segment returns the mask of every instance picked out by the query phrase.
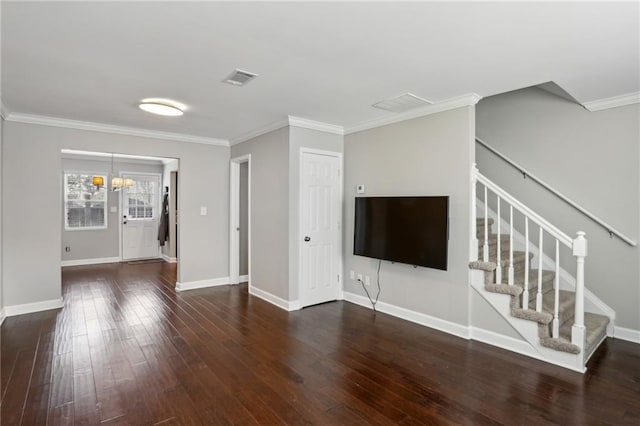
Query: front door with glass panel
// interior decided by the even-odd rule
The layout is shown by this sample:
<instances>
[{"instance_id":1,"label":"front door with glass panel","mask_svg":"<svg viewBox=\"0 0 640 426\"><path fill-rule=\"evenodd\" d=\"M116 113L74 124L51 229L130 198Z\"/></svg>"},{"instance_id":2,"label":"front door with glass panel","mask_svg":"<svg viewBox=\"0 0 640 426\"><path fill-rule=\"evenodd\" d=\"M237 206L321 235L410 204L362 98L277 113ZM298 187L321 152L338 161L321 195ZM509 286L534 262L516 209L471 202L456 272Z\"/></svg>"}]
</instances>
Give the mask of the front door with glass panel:
<instances>
[{"instance_id":1,"label":"front door with glass panel","mask_svg":"<svg viewBox=\"0 0 640 426\"><path fill-rule=\"evenodd\" d=\"M122 212L122 254L123 260L154 258L159 257L158 227L159 223L159 207L160 175L122 174L121 178L134 180L132 186L121 188Z\"/></svg>"}]
</instances>

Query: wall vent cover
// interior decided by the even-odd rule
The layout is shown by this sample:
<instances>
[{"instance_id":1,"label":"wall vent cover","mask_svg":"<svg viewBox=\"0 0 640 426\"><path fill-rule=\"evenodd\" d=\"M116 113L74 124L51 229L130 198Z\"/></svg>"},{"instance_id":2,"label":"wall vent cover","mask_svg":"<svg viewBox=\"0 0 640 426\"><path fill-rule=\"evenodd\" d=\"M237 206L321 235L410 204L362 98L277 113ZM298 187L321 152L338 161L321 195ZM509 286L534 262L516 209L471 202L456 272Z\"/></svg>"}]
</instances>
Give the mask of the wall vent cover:
<instances>
[{"instance_id":1,"label":"wall vent cover","mask_svg":"<svg viewBox=\"0 0 640 426\"><path fill-rule=\"evenodd\" d=\"M237 86L242 86L246 84L258 76L258 74L252 73L244 70L236 69L227 77L222 82L230 84Z\"/></svg>"},{"instance_id":2,"label":"wall vent cover","mask_svg":"<svg viewBox=\"0 0 640 426\"><path fill-rule=\"evenodd\" d=\"M410 93L406 93L399 96L381 101L373 104L372 107L393 112L400 113L426 106L433 103Z\"/></svg>"}]
</instances>

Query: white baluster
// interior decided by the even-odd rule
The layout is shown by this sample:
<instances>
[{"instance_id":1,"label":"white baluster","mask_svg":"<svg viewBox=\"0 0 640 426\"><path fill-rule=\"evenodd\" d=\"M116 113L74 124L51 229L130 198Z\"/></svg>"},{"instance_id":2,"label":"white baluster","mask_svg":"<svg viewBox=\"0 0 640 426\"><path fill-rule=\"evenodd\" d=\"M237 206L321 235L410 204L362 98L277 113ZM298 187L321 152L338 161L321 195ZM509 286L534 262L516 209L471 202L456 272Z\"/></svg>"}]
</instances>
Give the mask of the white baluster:
<instances>
[{"instance_id":1,"label":"white baluster","mask_svg":"<svg viewBox=\"0 0 640 426\"><path fill-rule=\"evenodd\" d=\"M524 281L523 302L523 309L528 309L529 299L529 228L528 217L525 216L525 260Z\"/></svg>"},{"instance_id":2,"label":"white baluster","mask_svg":"<svg viewBox=\"0 0 640 426\"><path fill-rule=\"evenodd\" d=\"M478 261L478 250L477 227L477 194L476 196L477 188L477 175L478 171L475 163L473 163L471 171L471 216L471 229L470 252L470 261Z\"/></svg>"},{"instance_id":3,"label":"white baluster","mask_svg":"<svg viewBox=\"0 0 640 426\"><path fill-rule=\"evenodd\" d=\"M497 195L497 260L496 279L496 283L501 285L502 281L502 274L501 253L501 215L500 210L501 200L499 195Z\"/></svg>"},{"instance_id":4,"label":"white baluster","mask_svg":"<svg viewBox=\"0 0 640 426\"><path fill-rule=\"evenodd\" d=\"M555 245L555 262L556 266L555 271L554 287L555 291L554 310L554 317L552 325L552 338L559 338L559 297L560 293L559 278L560 272L559 249L559 242L556 238Z\"/></svg>"},{"instance_id":5,"label":"white baluster","mask_svg":"<svg viewBox=\"0 0 640 426\"><path fill-rule=\"evenodd\" d=\"M584 264L587 253L587 242L584 232L579 231L576 238L573 242L573 254L576 258L577 265L576 276L575 307L574 320L574 324L572 328L572 343L580 347L584 356L585 337L584 314Z\"/></svg>"},{"instance_id":6,"label":"white baluster","mask_svg":"<svg viewBox=\"0 0 640 426\"><path fill-rule=\"evenodd\" d=\"M543 230L541 226L539 228L539 238L538 261L538 282L537 280L538 285L536 299L536 311L541 313L542 309L542 267L543 245Z\"/></svg>"},{"instance_id":7,"label":"white baluster","mask_svg":"<svg viewBox=\"0 0 640 426\"><path fill-rule=\"evenodd\" d=\"M509 259L508 282L509 286L514 284L514 279L513 256L513 207L514 206L510 205L510 223L509 246Z\"/></svg>"},{"instance_id":8,"label":"white baluster","mask_svg":"<svg viewBox=\"0 0 640 426\"><path fill-rule=\"evenodd\" d=\"M483 256L483 261L488 263L489 259L488 233L488 225L489 227L488 220L488 190L486 184L484 187L484 233Z\"/></svg>"}]
</instances>

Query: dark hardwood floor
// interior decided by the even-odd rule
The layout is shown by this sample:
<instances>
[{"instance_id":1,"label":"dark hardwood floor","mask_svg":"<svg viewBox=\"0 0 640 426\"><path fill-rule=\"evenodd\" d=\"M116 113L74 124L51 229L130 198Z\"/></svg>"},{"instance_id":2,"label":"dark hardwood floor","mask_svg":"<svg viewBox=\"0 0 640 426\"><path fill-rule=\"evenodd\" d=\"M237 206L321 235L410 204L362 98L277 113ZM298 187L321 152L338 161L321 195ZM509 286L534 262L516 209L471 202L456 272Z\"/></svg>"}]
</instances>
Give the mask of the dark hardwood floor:
<instances>
[{"instance_id":1,"label":"dark hardwood floor","mask_svg":"<svg viewBox=\"0 0 640 426\"><path fill-rule=\"evenodd\" d=\"M227 286L175 294L175 265L157 263L138 265L117 264L63 269L64 309L7 318L1 328L1 425L87 424L134 425L157 424L405 424L640 424L640 345L609 339L592 358L585 376L473 341L467 341L344 302L329 303L288 313L248 294L246 286Z\"/></svg>"}]
</instances>

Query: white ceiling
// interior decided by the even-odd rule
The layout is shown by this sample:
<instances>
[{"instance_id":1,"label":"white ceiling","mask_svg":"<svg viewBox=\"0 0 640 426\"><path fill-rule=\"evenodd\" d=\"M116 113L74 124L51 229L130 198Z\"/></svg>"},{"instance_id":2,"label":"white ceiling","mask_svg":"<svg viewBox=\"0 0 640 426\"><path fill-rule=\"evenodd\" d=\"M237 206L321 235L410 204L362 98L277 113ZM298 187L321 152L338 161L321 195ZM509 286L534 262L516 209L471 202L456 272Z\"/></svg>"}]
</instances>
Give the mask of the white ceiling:
<instances>
[{"instance_id":1,"label":"white ceiling","mask_svg":"<svg viewBox=\"0 0 640 426\"><path fill-rule=\"evenodd\" d=\"M484 97L550 81L555 82L581 103L640 91L640 35L638 2L444 3L304 3L123 2L2 2L2 100L9 111L231 140L294 115L347 128L395 114L370 107L375 102L409 92L434 102L474 92ZM138 100L149 97L171 98L189 105L183 117L157 117L136 109ZM220 83L235 67L256 73L260 76L242 88Z\"/></svg>"}]
</instances>

